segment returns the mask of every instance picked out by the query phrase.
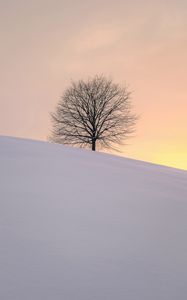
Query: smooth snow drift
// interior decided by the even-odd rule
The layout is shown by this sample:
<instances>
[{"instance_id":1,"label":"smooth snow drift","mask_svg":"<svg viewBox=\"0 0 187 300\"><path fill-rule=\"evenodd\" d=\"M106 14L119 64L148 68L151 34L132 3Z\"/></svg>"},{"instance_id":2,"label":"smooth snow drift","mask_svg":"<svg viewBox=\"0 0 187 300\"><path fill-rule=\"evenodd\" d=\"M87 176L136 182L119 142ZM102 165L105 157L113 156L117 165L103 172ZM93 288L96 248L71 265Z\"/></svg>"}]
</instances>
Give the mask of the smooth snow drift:
<instances>
[{"instance_id":1,"label":"smooth snow drift","mask_svg":"<svg viewBox=\"0 0 187 300\"><path fill-rule=\"evenodd\" d=\"M0 300L187 300L187 172L118 157L46 143L12 138L0 137Z\"/></svg>"}]
</instances>

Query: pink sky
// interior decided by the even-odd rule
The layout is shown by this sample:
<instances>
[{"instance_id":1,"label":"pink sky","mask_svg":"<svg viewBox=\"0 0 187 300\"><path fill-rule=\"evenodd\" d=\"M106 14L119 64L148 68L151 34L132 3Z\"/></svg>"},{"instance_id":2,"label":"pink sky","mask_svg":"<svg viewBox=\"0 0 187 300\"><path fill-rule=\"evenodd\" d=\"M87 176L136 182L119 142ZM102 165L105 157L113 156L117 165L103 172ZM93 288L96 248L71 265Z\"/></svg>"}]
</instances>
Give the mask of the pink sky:
<instances>
[{"instance_id":1,"label":"pink sky","mask_svg":"<svg viewBox=\"0 0 187 300\"><path fill-rule=\"evenodd\" d=\"M123 84L127 83L133 91L133 97L134 109L141 117L137 125L136 135L123 150L121 155L187 169L187 53L187 2L182 0L154 1L126 1L118 0L114 1L98 0L93 1L79 0L58 1L36 0L31 1L15 0L13 1L0 1L0 35L1 39L0 60L0 134L46 140L51 128L49 112L53 111L60 96L72 79L86 78L96 74L101 74L112 77L114 81Z\"/></svg>"}]
</instances>

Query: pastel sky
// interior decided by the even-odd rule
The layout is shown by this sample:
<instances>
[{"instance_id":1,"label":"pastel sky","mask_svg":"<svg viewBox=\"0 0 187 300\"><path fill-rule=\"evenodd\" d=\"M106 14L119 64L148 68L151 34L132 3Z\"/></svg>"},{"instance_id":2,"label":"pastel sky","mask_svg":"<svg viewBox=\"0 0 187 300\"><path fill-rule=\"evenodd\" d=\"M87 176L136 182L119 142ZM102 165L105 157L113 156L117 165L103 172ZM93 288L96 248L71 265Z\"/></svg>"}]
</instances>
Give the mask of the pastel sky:
<instances>
[{"instance_id":1,"label":"pastel sky","mask_svg":"<svg viewBox=\"0 0 187 300\"><path fill-rule=\"evenodd\" d=\"M187 0L160 0L154 1L136 0L132 1L118 0L31 0L0 0L0 37L1 41L0 54L0 134L37 139L46 140L51 128L49 112L53 111L60 96L72 79L86 78L96 74L101 74L112 77L114 81L123 85L128 84L133 93L134 110L141 116L137 126L136 134L122 150L121 155L125 156L180 168L187 169Z\"/></svg>"}]
</instances>

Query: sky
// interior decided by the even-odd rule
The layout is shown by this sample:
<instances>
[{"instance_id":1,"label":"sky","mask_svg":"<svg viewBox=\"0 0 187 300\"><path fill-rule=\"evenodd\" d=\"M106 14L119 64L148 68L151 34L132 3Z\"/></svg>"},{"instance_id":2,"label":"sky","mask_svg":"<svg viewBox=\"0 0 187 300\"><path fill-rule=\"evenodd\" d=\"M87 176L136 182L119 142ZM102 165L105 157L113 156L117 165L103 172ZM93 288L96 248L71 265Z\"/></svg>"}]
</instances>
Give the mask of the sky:
<instances>
[{"instance_id":1,"label":"sky","mask_svg":"<svg viewBox=\"0 0 187 300\"><path fill-rule=\"evenodd\" d=\"M0 134L35 139L46 140L50 134L51 127L50 112L54 111L57 103L64 90L69 86L71 80L85 79L96 74L112 77L113 81L122 85L128 85L132 93L132 99L134 110L140 117L135 136L127 141L127 145L121 147L120 155L175 167L187 170L187 4L186 0L129 1L121 0L112 1L108 0L21 0L0 0L0 37L1 41L0 54Z\"/></svg>"}]
</instances>

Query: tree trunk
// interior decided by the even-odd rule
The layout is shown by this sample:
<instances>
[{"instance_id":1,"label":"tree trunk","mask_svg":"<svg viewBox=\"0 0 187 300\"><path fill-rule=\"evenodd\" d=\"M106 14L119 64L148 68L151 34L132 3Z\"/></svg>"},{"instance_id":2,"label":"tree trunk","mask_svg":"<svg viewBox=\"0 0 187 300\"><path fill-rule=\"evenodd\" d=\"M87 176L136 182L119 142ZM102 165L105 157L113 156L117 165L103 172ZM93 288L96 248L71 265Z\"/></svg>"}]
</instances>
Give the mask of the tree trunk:
<instances>
[{"instance_id":1,"label":"tree trunk","mask_svg":"<svg viewBox=\"0 0 187 300\"><path fill-rule=\"evenodd\" d=\"M92 151L96 151L96 140L94 138L92 141Z\"/></svg>"}]
</instances>

